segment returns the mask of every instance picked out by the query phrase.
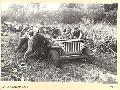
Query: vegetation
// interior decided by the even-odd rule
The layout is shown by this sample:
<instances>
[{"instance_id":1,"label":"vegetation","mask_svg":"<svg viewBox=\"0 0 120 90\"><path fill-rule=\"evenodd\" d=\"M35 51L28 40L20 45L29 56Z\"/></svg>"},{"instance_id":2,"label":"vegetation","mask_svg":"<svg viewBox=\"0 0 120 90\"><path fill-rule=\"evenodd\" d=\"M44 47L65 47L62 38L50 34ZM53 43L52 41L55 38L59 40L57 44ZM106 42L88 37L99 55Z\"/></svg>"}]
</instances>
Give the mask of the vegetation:
<instances>
[{"instance_id":1,"label":"vegetation","mask_svg":"<svg viewBox=\"0 0 120 90\"><path fill-rule=\"evenodd\" d=\"M12 80L13 81L51 81L68 82L72 82L70 81L79 82L90 82L109 83L116 83L117 67L117 59L110 53L106 53L100 52L98 51L94 53L95 55L95 60L91 60L91 63L86 62L86 60L82 59L84 60L78 59L80 60L70 60L72 61L66 60L62 62L62 67L61 69L57 69L53 64L47 64L49 63L45 60L41 60L40 58L27 58L28 62L27 64L23 58L24 53L14 53L16 45L17 47L18 38L19 40L18 35L19 33L8 32L6 35L4 31L2 38L1 39L1 68L1 80L4 81ZM111 28L107 27L107 25L103 25L105 26L107 30L113 28L112 29L116 30L116 27L112 26L111 27ZM97 23L94 27L96 26L97 27ZM95 29L97 30L97 28ZM100 24L99 25L100 27Z\"/></svg>"},{"instance_id":2,"label":"vegetation","mask_svg":"<svg viewBox=\"0 0 120 90\"><path fill-rule=\"evenodd\" d=\"M4 81L47 81L72 82L70 81L79 82L89 82L110 83L115 83L117 82L116 78L117 74L117 59L113 53L111 52L106 53L106 52L101 51L101 47L96 48L93 53L95 57L95 60L91 60L91 62L85 62L88 60L80 60L82 59L69 61L67 60L63 61L61 70L57 68L52 64L48 64L46 60L42 60L39 58L27 58L28 62L27 64L23 58L24 53L19 52L15 54L15 49L17 46L19 38L18 36L19 32L7 32L9 33L3 32L1 38L1 80ZM117 27L116 25L117 21L117 5L112 4L106 5L110 7L110 6L114 5L114 9L111 9L106 11L106 6L105 4L89 4L86 8L84 4L70 4L72 3L66 4L62 3L57 11L39 10L39 8L41 4L35 3L37 4L28 4L31 5L26 7L26 6L19 4L14 4L10 7L8 11L2 12L1 22L8 21L12 21L10 22L16 21L24 25L26 23L35 24L44 22L44 23L49 25L51 24L55 25L56 20L58 22L57 24L62 30L68 24L72 29L73 31L74 26L79 26L80 24L80 29L84 32L88 32L87 38L91 39L93 40L95 45L100 45L102 41L102 40L109 39L110 36L112 39L111 43L117 46L117 36L116 38L117 32L116 33ZM34 8L37 7L37 11L28 9L30 7Z\"/></svg>"},{"instance_id":3,"label":"vegetation","mask_svg":"<svg viewBox=\"0 0 120 90\"><path fill-rule=\"evenodd\" d=\"M40 22L42 20L47 23L52 23L56 21L60 23L70 24L74 23L78 23L78 22L82 21L83 16L89 18L89 19L94 21L94 23L99 22L103 20L112 24L116 24L117 22L117 4L89 4L85 5L83 4L67 3L69 4L64 3L60 4L60 6L58 10L50 11L52 10L40 10L41 4L42 3L34 3L32 4L25 4L27 5L19 4L12 4L9 8L9 10L2 12L1 22L2 21L15 21L23 23L27 22L28 23L33 21Z\"/></svg>"}]
</instances>

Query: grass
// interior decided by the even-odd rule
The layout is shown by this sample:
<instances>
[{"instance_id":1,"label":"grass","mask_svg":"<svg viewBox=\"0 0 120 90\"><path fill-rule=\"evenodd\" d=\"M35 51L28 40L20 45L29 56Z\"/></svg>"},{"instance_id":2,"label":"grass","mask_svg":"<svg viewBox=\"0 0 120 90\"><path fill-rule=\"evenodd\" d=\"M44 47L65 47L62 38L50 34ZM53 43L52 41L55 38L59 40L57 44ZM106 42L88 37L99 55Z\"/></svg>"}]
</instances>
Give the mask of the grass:
<instances>
[{"instance_id":1,"label":"grass","mask_svg":"<svg viewBox=\"0 0 120 90\"><path fill-rule=\"evenodd\" d=\"M29 81L38 82L42 81L43 82L87 82L92 83L90 82L107 83L115 83L117 82L116 77L117 79L117 63L115 58L114 58L109 54L102 54L96 55L96 57L95 61L91 63L85 62L84 62L81 60L72 60L67 62L63 62L62 67L62 69L60 69L56 68L53 64L48 65L46 61L45 60L35 59L29 59L29 61L30 62L26 63L23 58L24 53L16 53L14 52L18 42L18 33L14 33L10 32L6 36L4 32L2 37L1 35L1 80L4 81Z\"/></svg>"}]
</instances>

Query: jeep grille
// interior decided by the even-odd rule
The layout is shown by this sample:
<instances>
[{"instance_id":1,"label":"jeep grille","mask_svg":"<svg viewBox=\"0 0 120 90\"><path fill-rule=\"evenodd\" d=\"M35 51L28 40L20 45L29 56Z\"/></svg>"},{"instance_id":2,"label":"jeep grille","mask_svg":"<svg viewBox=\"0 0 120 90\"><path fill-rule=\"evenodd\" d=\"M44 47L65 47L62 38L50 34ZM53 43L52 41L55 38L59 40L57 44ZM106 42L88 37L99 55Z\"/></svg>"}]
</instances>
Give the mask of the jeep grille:
<instances>
[{"instance_id":1,"label":"jeep grille","mask_svg":"<svg viewBox=\"0 0 120 90\"><path fill-rule=\"evenodd\" d=\"M70 54L75 53L80 53L81 51L84 47L84 43L83 43L79 41L75 41L71 42L63 42L64 47L63 45L64 49L64 51L67 53L72 53Z\"/></svg>"}]
</instances>

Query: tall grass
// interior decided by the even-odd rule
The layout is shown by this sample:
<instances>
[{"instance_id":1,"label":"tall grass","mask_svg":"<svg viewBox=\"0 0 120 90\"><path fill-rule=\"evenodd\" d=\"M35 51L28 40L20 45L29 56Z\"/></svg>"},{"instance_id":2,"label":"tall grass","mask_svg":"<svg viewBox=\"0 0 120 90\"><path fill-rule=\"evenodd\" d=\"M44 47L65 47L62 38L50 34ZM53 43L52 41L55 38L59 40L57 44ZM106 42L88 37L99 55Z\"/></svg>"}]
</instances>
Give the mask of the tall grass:
<instances>
[{"instance_id":1,"label":"tall grass","mask_svg":"<svg viewBox=\"0 0 120 90\"><path fill-rule=\"evenodd\" d=\"M67 63L63 62L62 67L64 68L60 69L57 69L53 64L49 65L46 64L48 63L44 60L36 59L30 59L29 57L29 62L27 63L26 64L22 58L24 53L16 53L14 52L18 42L18 35L17 33L13 33L9 32L7 36L4 36L4 33L1 39L1 61L2 59L1 66L1 80L4 81L11 81L9 80L18 81L44 81L42 82L47 81L69 82L96 82L105 83L103 82L112 83L110 82L115 83L116 81L117 67L117 63L115 58L109 54L102 54L104 53L99 54L94 62L94 63L90 64L92 63L82 62L81 58L79 61L74 60L70 61ZM107 33L108 36L116 37L116 26L112 26L107 24L100 23L93 25L87 25L87 26L81 23L80 24L80 29L84 31L83 32L87 31L88 33L88 34L87 38L96 39L96 43L99 40L95 38L93 31L98 35L96 36L101 36L101 40L105 38ZM73 27L74 29L75 24L69 26L74 30ZM62 29L66 26L61 24L60 25ZM102 30L101 34L98 33Z\"/></svg>"}]
</instances>

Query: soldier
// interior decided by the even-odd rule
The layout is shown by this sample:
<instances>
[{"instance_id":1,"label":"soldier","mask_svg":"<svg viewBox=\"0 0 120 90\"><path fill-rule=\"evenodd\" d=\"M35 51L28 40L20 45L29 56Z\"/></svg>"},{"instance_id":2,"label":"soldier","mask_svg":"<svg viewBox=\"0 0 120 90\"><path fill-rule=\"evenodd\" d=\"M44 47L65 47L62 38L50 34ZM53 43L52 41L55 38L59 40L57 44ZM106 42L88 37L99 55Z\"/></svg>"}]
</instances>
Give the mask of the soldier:
<instances>
[{"instance_id":1,"label":"soldier","mask_svg":"<svg viewBox=\"0 0 120 90\"><path fill-rule=\"evenodd\" d=\"M66 27L63 32L64 32L63 37L63 38L70 39L71 39L72 35L71 33L71 29L68 25L67 29Z\"/></svg>"},{"instance_id":2,"label":"soldier","mask_svg":"<svg viewBox=\"0 0 120 90\"><path fill-rule=\"evenodd\" d=\"M10 32L12 29L12 24L8 24L7 32Z\"/></svg>"},{"instance_id":3,"label":"soldier","mask_svg":"<svg viewBox=\"0 0 120 90\"><path fill-rule=\"evenodd\" d=\"M25 53L24 58L26 58L30 56L34 51L38 51L38 53L40 53L42 51L47 51L47 48L46 48L49 43L49 41L43 34L37 33L33 35L34 36L29 37L28 42L28 48L26 52ZM39 54L39 55L40 55L41 54Z\"/></svg>"},{"instance_id":4,"label":"soldier","mask_svg":"<svg viewBox=\"0 0 120 90\"><path fill-rule=\"evenodd\" d=\"M75 31L73 33L72 38L77 39L81 39L83 35L83 32L82 31L77 28L79 27L75 27L74 29Z\"/></svg>"},{"instance_id":5,"label":"soldier","mask_svg":"<svg viewBox=\"0 0 120 90\"><path fill-rule=\"evenodd\" d=\"M36 54L40 55L41 53L39 52L44 51L46 52L47 50L47 48L46 48L49 43L50 39L49 35L47 34L45 35L39 32L39 26L35 26L37 27L33 28L33 31L29 31L28 40L28 47L26 52L25 53L24 58L26 58L30 56L33 52L38 51L38 53Z\"/></svg>"},{"instance_id":6,"label":"soldier","mask_svg":"<svg viewBox=\"0 0 120 90\"><path fill-rule=\"evenodd\" d=\"M28 34L27 32L26 39L27 37L27 49L25 53L24 58L27 58L28 55L32 53L32 49L33 41L33 31L31 29Z\"/></svg>"},{"instance_id":7,"label":"soldier","mask_svg":"<svg viewBox=\"0 0 120 90\"><path fill-rule=\"evenodd\" d=\"M53 38L57 39L56 38L60 35L60 29L56 28L58 27L53 26L52 29L52 34Z\"/></svg>"},{"instance_id":8,"label":"soldier","mask_svg":"<svg viewBox=\"0 0 120 90\"><path fill-rule=\"evenodd\" d=\"M39 28L37 27L35 27L32 29L27 30L23 36L21 37L20 38L20 39L17 50L21 49L24 44L26 44L26 49L28 50L25 51L24 58L28 58L32 53L36 51L41 52L41 50L46 51L47 48L46 48L49 42L49 39L45 38L47 37L43 35L44 34L39 33Z\"/></svg>"},{"instance_id":9,"label":"soldier","mask_svg":"<svg viewBox=\"0 0 120 90\"><path fill-rule=\"evenodd\" d=\"M29 27L28 29L28 27L24 27L20 33L19 36L18 48L17 46L15 53L16 52L23 48L23 52L26 51L28 45L28 41L29 35L32 35L31 32L28 32L32 30L33 26Z\"/></svg>"}]
</instances>

